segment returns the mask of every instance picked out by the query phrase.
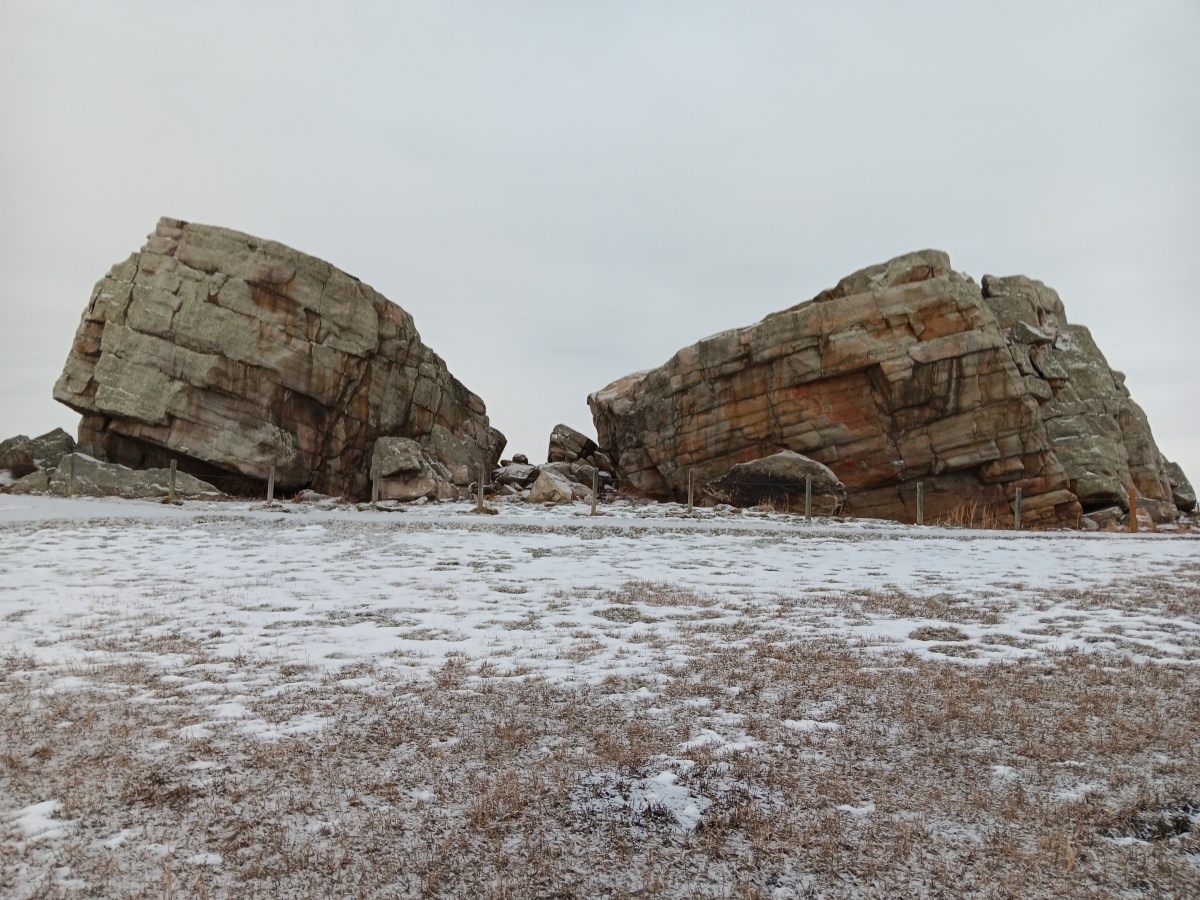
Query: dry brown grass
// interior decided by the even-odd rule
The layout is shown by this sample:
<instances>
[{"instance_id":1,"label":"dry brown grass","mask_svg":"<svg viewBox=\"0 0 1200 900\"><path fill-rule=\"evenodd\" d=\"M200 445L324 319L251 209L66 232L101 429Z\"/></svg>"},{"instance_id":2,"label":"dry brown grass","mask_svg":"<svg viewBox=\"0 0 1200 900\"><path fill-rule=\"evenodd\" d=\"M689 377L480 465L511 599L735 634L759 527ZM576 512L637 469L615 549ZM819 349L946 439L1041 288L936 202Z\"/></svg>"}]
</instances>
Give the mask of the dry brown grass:
<instances>
[{"instance_id":1,"label":"dry brown grass","mask_svg":"<svg viewBox=\"0 0 1200 900\"><path fill-rule=\"evenodd\" d=\"M944 515L936 520L933 524L956 527L992 530L1004 527L1012 528L1012 518L1009 510L982 503L977 497L960 502Z\"/></svg>"},{"instance_id":2,"label":"dry brown grass","mask_svg":"<svg viewBox=\"0 0 1200 900\"><path fill-rule=\"evenodd\" d=\"M75 830L52 848L10 838L0 844L0 894L24 865L46 873L33 896L174 897L1062 897L1182 897L1200 894L1199 842L1186 823L1200 796L1200 671L1184 664L1137 665L1119 656L1068 654L981 668L866 655L832 641L760 641L736 650L715 647L657 678L614 677L595 687L561 687L536 678L500 677L477 660L452 655L431 681L405 682L364 664L327 679L305 665L207 658L197 643L175 634L170 648L183 662L169 673L123 656L68 673L16 655L0 662L0 791L11 809L56 797ZM212 714L186 685L163 675L213 682L213 692L235 693L257 721L286 724L317 716L323 729L265 740L230 723L210 724L197 740L180 739L180 727L208 722ZM709 802L694 831L683 830L669 808L631 803L637 783L667 770L692 794ZM752 742L738 751L716 742L683 745L707 729ZM88 887L69 892L52 875L63 865ZM834 722L838 728L795 729L784 722L809 719ZM656 594L652 582L625 587L642 602ZM115 850L99 842L125 829L134 830ZM201 853L220 854L219 866L188 862ZM246 690L257 678L271 689ZM1121 835L1145 839L1123 847Z\"/></svg>"}]
</instances>

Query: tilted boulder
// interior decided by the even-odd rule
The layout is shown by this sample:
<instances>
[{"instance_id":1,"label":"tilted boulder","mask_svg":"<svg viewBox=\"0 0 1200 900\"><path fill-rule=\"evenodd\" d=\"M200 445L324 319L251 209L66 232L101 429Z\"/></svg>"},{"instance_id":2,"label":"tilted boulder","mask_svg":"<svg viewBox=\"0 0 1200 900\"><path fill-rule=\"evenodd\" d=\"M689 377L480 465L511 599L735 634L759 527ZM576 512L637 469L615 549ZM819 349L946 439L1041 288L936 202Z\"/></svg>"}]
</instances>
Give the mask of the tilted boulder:
<instances>
[{"instance_id":1,"label":"tilted boulder","mask_svg":"<svg viewBox=\"0 0 1200 900\"><path fill-rule=\"evenodd\" d=\"M96 286L53 396L84 415L79 435L82 448L136 468L163 464L177 457L181 468L203 474L233 473L264 481L272 465L281 490L307 488L365 498L370 488L369 456L378 437L397 436L416 440L427 455L445 467L456 485L467 485L479 464L492 470L504 446L504 436L490 426L482 400L449 374L442 360L422 342L410 315L362 282L327 263L279 244L226 229L163 219L142 249L115 267Z\"/></svg>"},{"instance_id":2,"label":"tilted boulder","mask_svg":"<svg viewBox=\"0 0 1200 900\"><path fill-rule=\"evenodd\" d=\"M582 433L564 424L558 424L553 428L549 441L547 461L552 463L557 462L566 462L571 463L590 456L598 450L596 443Z\"/></svg>"},{"instance_id":3,"label":"tilted boulder","mask_svg":"<svg viewBox=\"0 0 1200 900\"><path fill-rule=\"evenodd\" d=\"M1100 490L1086 494L1098 504L1111 497L1113 483L1125 484L1157 500L1171 489L1141 411L1127 399L1084 329L1069 326L1055 292L1027 279L986 279L984 288L953 270L945 253L927 249L852 274L811 301L771 315L755 325L718 334L682 350L661 367L624 377L588 397L601 447L613 458L623 484L650 497L683 499L689 467L702 482L716 480L736 465L788 449L827 465L847 489L845 514L914 521L917 482L924 482L927 522L968 507L988 510L1011 524L1016 488L1023 490L1022 523L1031 526L1079 525L1082 511L1074 486L1088 493L1092 472L1104 479ZM1079 444L1061 456L1058 449L1073 427L1080 432ZM1110 450L1124 462L1102 472L1097 459ZM1095 383L1107 371L1114 389L1101 400Z\"/></svg>"},{"instance_id":4,"label":"tilted boulder","mask_svg":"<svg viewBox=\"0 0 1200 900\"><path fill-rule=\"evenodd\" d=\"M739 507L751 507L766 503L785 510L801 511L805 509L808 479L811 478L812 512L817 515L836 516L841 514L846 502L846 489L829 467L792 451L785 450L763 458L736 465L722 477L703 485L703 493L717 501Z\"/></svg>"}]
</instances>

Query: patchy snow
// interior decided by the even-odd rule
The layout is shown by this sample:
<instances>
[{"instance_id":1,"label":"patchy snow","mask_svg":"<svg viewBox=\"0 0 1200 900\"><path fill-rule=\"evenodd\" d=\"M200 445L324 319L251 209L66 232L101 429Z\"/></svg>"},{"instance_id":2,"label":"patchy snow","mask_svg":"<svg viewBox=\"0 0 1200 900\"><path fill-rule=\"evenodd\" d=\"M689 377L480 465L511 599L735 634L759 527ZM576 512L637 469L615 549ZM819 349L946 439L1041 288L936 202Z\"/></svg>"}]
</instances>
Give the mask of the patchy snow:
<instances>
[{"instance_id":1,"label":"patchy snow","mask_svg":"<svg viewBox=\"0 0 1200 900\"><path fill-rule=\"evenodd\" d=\"M429 504L380 510L336 504L189 502L181 507L146 501L0 495L0 651L56 668L44 695L100 688L85 674L88 664L124 658L182 697L180 719L148 752L184 745L199 756L206 740L232 732L266 742L325 730L327 718L301 709L267 722L254 700L324 683L364 696L380 690L380 674L477 690L491 679L542 677L555 684L617 685L624 679L647 679L624 697L651 717L686 710L688 724L671 743L677 753L701 752L716 765L736 768L738 754L768 751L743 716L721 708L731 694L673 700L661 690L675 669L714 650L825 639L856 648L883 667L921 659L972 667L1066 650L1123 655L1138 662L1192 664L1200 660L1200 625L1193 611L1164 600L1163 584L1193 590L1200 567L1200 540L1190 535L984 532L857 520L837 521L722 509L687 514L675 504L610 506L593 519L582 504L552 508L503 503L497 516L475 517L469 504ZM579 810L688 833L695 830L714 801L691 781L690 761L663 756L641 770L593 769L571 797ZM808 744L804 758L819 764L822 746L844 738L845 707L836 699L796 696L771 719ZM0 797L0 818L11 838L51 845L72 833L57 799L11 810ZM1061 803L1080 802L1105 787L1076 775L1049 799ZM188 765L189 779L221 778L222 762L200 757ZM194 846L177 858L197 866L223 867L222 856ZM991 786L1002 789L1021 779L1015 768L993 765ZM446 733L421 744L431 752L454 752L461 739ZM855 820L875 813L874 801L832 806ZM141 832L129 827L102 839L113 852ZM419 785L403 789L417 803L435 803L433 792ZM129 702L153 704L166 701L141 688ZM581 751L546 746L543 753Z\"/></svg>"},{"instance_id":2,"label":"patchy snow","mask_svg":"<svg viewBox=\"0 0 1200 900\"><path fill-rule=\"evenodd\" d=\"M63 807L62 801L54 799L29 805L5 816L8 824L20 832L27 842L47 841L66 836L71 830L73 823L56 817Z\"/></svg>"},{"instance_id":3,"label":"patchy snow","mask_svg":"<svg viewBox=\"0 0 1200 900\"><path fill-rule=\"evenodd\" d=\"M815 520L772 514L671 514L672 505L617 508L591 519L582 505L548 508L506 505L498 517L476 518L465 504L432 504L390 512L301 504L191 503L181 509L152 502L0 496L0 605L5 649L47 660L86 659L98 635L149 634L202 636L212 651L231 659L247 654L335 669L363 660L425 675L454 656L487 661L499 673L539 672L555 680L596 682L608 676L658 672L712 640L832 636L884 652L903 651L972 665L1049 650L1104 648L1153 659L1194 661L1200 654L1200 624L1135 594L1150 579L1194 580L1200 543L1191 536L982 532L902 526L884 522ZM209 702L212 720L242 719L245 709L228 685L172 670L171 679L193 677L187 688ZM670 589L646 602L632 586L647 580ZM320 726L316 723L292 723L283 730Z\"/></svg>"}]
</instances>

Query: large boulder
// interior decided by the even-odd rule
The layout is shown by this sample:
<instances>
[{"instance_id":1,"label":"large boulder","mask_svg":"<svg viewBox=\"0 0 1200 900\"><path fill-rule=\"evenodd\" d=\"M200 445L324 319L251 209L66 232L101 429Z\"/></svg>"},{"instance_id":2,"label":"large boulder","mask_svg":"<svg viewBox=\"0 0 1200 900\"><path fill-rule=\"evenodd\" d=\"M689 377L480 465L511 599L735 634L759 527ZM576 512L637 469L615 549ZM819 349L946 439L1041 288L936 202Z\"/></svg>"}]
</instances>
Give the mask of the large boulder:
<instances>
[{"instance_id":1,"label":"large boulder","mask_svg":"<svg viewBox=\"0 0 1200 900\"><path fill-rule=\"evenodd\" d=\"M53 396L83 414L79 438L82 447L138 469L179 459L180 468L201 473L233 473L264 481L272 465L280 489L311 488L326 493L363 497L370 491L369 457L378 437L411 437L461 485L467 484L479 464L492 470L504 446L504 436L490 426L482 400L451 375L442 360L422 343L411 316L367 285L327 263L279 244L221 228L162 219L144 247L97 283Z\"/></svg>"},{"instance_id":2,"label":"large boulder","mask_svg":"<svg viewBox=\"0 0 1200 900\"><path fill-rule=\"evenodd\" d=\"M801 511L805 509L808 478L811 478L812 510L815 515L836 516L841 514L846 502L846 488L827 466L792 451L784 450L766 457L736 465L725 475L704 485L703 493L717 501L740 507L751 507L766 503L784 510Z\"/></svg>"},{"instance_id":3,"label":"large boulder","mask_svg":"<svg viewBox=\"0 0 1200 900\"><path fill-rule=\"evenodd\" d=\"M136 470L117 464L102 462L80 452L63 456L56 469L50 471L47 488L51 495L64 496L69 494L73 467L74 495L120 497L127 499L146 499L168 497L171 471L166 468ZM216 498L223 495L212 485L183 472L176 472L176 491L178 495Z\"/></svg>"},{"instance_id":4,"label":"large boulder","mask_svg":"<svg viewBox=\"0 0 1200 900\"><path fill-rule=\"evenodd\" d=\"M927 249L860 271L810 301L769 316L755 325L718 334L684 349L661 367L622 378L588 397L599 439L625 485L651 497L684 498L688 467L703 481L715 480L737 465L789 449L827 465L847 489L845 514L913 521L917 482L924 482L927 521L973 507L1011 523L1016 489L1023 489L1022 524L1034 526L1078 525L1083 511L1076 488L1093 504L1120 502L1115 486L1128 486L1154 500L1169 497L1170 485L1144 418L1083 328L1068 325L1059 295L1028 278L986 279L984 288L953 270L945 253Z\"/></svg>"}]
</instances>

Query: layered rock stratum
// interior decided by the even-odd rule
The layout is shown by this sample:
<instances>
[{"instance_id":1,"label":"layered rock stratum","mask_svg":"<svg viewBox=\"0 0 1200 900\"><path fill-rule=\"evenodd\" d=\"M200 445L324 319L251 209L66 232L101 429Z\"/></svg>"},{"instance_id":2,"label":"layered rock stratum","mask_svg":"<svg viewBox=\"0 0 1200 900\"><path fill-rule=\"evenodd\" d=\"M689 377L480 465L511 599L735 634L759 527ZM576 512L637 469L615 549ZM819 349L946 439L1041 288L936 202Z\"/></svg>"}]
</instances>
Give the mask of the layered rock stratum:
<instances>
[{"instance_id":1,"label":"layered rock stratum","mask_svg":"<svg viewBox=\"0 0 1200 900\"><path fill-rule=\"evenodd\" d=\"M1181 471L1159 453L1145 416L1084 327L1069 323L1057 292L1023 276L983 279L982 285L953 270L945 252L926 249L857 272L812 299L744 328L723 332L679 351L661 367L624 377L588 397L601 448L611 456L623 485L650 497L683 499L690 467L699 483L718 479L735 466L788 449L827 465L848 490L844 513L913 522L916 512L916 484L924 484L925 521L986 515L997 523L1012 522L1017 488L1022 489L1022 522L1032 526L1078 526L1084 511L1128 503L1129 489L1146 499L1184 505L1195 498Z\"/></svg>"},{"instance_id":2,"label":"layered rock stratum","mask_svg":"<svg viewBox=\"0 0 1200 900\"><path fill-rule=\"evenodd\" d=\"M163 218L140 251L113 267L96 285L53 396L82 414L79 446L86 452L138 469L164 465L177 457L181 469L216 480L224 473L265 481L272 465L280 489L309 488L363 499L370 491L370 459L375 440L388 435L415 440L428 457L446 468L454 484L466 486L479 465L493 469L506 440L489 422L483 401L451 375L442 359L422 342L410 314L365 284L328 263L280 244L230 230Z\"/></svg>"}]
</instances>

